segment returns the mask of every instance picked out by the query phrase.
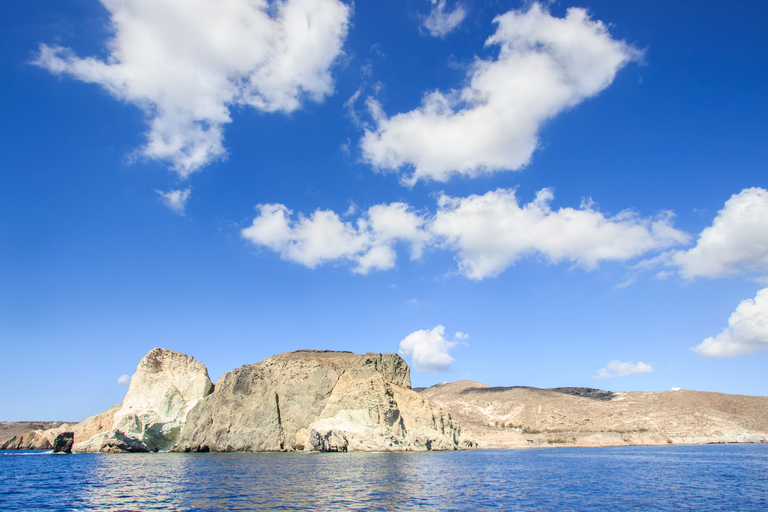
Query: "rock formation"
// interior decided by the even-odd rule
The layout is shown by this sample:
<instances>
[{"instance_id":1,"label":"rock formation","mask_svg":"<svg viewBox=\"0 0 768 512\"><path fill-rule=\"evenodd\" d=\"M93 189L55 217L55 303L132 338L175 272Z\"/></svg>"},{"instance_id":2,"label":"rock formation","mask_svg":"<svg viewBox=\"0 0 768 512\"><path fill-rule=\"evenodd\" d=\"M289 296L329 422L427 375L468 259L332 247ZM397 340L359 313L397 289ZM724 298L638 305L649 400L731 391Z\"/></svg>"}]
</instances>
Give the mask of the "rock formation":
<instances>
[{"instance_id":1,"label":"rock formation","mask_svg":"<svg viewBox=\"0 0 768 512\"><path fill-rule=\"evenodd\" d=\"M204 364L184 354L165 349L155 348L140 361L130 383L129 390L119 410L115 411L111 428L97 433L87 440L76 445L74 450L113 452L135 451L140 452L166 450L173 446L190 410L204 397L211 393L213 387Z\"/></svg>"},{"instance_id":2,"label":"rock formation","mask_svg":"<svg viewBox=\"0 0 768 512\"><path fill-rule=\"evenodd\" d=\"M280 354L253 365L247 365L227 373L213 387L204 365L183 354L155 348L140 361L123 403L75 425L64 424L49 430L27 431L4 444L2 449L51 449L64 432L70 432L75 452L210 451L341 451L450 450L472 446L446 412L411 389L409 366L396 354L353 354L349 352L301 351Z\"/></svg>"},{"instance_id":3,"label":"rock formation","mask_svg":"<svg viewBox=\"0 0 768 512\"><path fill-rule=\"evenodd\" d=\"M4 422L0 420L0 447L12 438L29 430L45 430L54 429L68 422L54 421L53 422L33 421Z\"/></svg>"},{"instance_id":4,"label":"rock formation","mask_svg":"<svg viewBox=\"0 0 768 512\"><path fill-rule=\"evenodd\" d=\"M53 449L73 441L72 452L196 451L363 451L446 450L473 447L498 448L552 445L563 446L607 446L657 444L768 442L768 398L681 390L657 393L645 392L615 393L585 388L540 389L527 387L494 388L470 380L438 385L417 392L411 389L409 367L399 355L305 350L285 353L225 373L213 387L204 366L191 357L165 349L154 349L141 360L123 403L75 425L59 424L56 428L28 430L0 443L0 449Z\"/></svg>"},{"instance_id":5,"label":"rock formation","mask_svg":"<svg viewBox=\"0 0 768 512\"><path fill-rule=\"evenodd\" d=\"M74 440L74 432L60 432L54 439L52 446L52 451L55 453L71 453Z\"/></svg>"},{"instance_id":6,"label":"rock formation","mask_svg":"<svg viewBox=\"0 0 768 512\"><path fill-rule=\"evenodd\" d=\"M57 435L63 432L71 431L74 435L73 440L73 451L98 451L99 446L92 447L86 442L95 435L110 430L113 424L114 413L122 406L117 405L97 415L90 417L79 423L45 422L20 422L21 427L31 425L36 428L27 429L5 440L0 443L0 450L50 450Z\"/></svg>"},{"instance_id":7,"label":"rock formation","mask_svg":"<svg viewBox=\"0 0 768 512\"><path fill-rule=\"evenodd\" d=\"M214 391L190 411L174 451L266 451L443 450L469 446L469 442L460 439L460 429L451 420L447 413L410 389L410 371L406 363L396 354L374 354L358 355L347 352L297 351L277 355L253 365L247 365L223 375L216 385Z\"/></svg>"},{"instance_id":8,"label":"rock formation","mask_svg":"<svg viewBox=\"0 0 768 512\"><path fill-rule=\"evenodd\" d=\"M0 450L49 450L52 448L50 435L46 435L46 431L38 430L28 430L16 435L0 444Z\"/></svg>"},{"instance_id":9,"label":"rock formation","mask_svg":"<svg viewBox=\"0 0 768 512\"><path fill-rule=\"evenodd\" d=\"M762 442L768 441L768 397L760 397L680 390L664 392L642 392L612 393L582 388L559 388L550 390L525 387L495 388L469 380L434 386L420 391L422 395L447 409L471 436L484 448L502 448L549 445L569 446L601 446Z\"/></svg>"}]
</instances>

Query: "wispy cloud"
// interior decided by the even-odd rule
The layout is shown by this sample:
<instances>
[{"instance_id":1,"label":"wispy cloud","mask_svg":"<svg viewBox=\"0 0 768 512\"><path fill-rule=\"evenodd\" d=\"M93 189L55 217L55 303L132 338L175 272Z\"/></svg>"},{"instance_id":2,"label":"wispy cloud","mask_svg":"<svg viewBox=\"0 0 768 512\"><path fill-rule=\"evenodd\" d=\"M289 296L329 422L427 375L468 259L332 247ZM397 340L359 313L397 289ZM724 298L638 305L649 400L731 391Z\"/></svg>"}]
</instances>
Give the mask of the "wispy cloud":
<instances>
[{"instance_id":1,"label":"wispy cloud","mask_svg":"<svg viewBox=\"0 0 768 512\"><path fill-rule=\"evenodd\" d=\"M185 215L185 209L186 203L191 193L191 188L187 188L182 190L171 190L167 192L163 192L159 190L155 190L161 197L164 204L176 213L180 215Z\"/></svg>"},{"instance_id":2,"label":"wispy cloud","mask_svg":"<svg viewBox=\"0 0 768 512\"><path fill-rule=\"evenodd\" d=\"M117 379L117 383L120 385L129 385L131 381L131 376L127 374L124 374Z\"/></svg>"},{"instance_id":3,"label":"wispy cloud","mask_svg":"<svg viewBox=\"0 0 768 512\"><path fill-rule=\"evenodd\" d=\"M499 46L499 56L494 59L477 59L466 77L469 86L448 92L432 91L424 96L421 108L387 117L378 101L368 99L369 110L376 123L375 129L367 130L360 142L364 160L379 169L396 171L404 167L413 167L413 174L400 176L405 185L412 186L419 180L447 181L454 175L476 176L483 173L520 169L527 164L538 145L537 134L542 122L598 93L611 84L618 70L641 55L639 51L623 42L612 38L604 24L592 20L584 9L570 8L565 19L553 17L537 2L525 11L510 11L496 18L497 30L486 42L486 46Z\"/></svg>"},{"instance_id":4,"label":"wispy cloud","mask_svg":"<svg viewBox=\"0 0 768 512\"><path fill-rule=\"evenodd\" d=\"M107 44L111 54L104 60L92 57L80 58L67 48L42 44L35 63L57 74L67 74L82 81L99 84L117 98L136 105L145 111L150 120L147 142L140 150L142 156L169 162L182 178L224 155L223 127L231 121L229 108L234 105L250 106L266 112L290 112L299 108L305 97L318 102L333 91L333 81L329 69L339 55L347 32L350 8L339 0L289 0L268 3L245 0L100 0L109 13L115 37Z\"/></svg>"},{"instance_id":5,"label":"wispy cloud","mask_svg":"<svg viewBox=\"0 0 768 512\"><path fill-rule=\"evenodd\" d=\"M446 10L446 0L431 0L432 8L429 15L424 18L423 24L432 36L439 37L444 37L457 28L465 18L467 13L465 8L461 4L457 4L453 10Z\"/></svg>"},{"instance_id":6,"label":"wispy cloud","mask_svg":"<svg viewBox=\"0 0 768 512\"><path fill-rule=\"evenodd\" d=\"M654 371L652 365L641 362L636 363L628 362L622 362L618 360L612 360L607 363L606 368L601 368L593 378L596 379L602 379L626 376L642 373L649 373Z\"/></svg>"}]
</instances>

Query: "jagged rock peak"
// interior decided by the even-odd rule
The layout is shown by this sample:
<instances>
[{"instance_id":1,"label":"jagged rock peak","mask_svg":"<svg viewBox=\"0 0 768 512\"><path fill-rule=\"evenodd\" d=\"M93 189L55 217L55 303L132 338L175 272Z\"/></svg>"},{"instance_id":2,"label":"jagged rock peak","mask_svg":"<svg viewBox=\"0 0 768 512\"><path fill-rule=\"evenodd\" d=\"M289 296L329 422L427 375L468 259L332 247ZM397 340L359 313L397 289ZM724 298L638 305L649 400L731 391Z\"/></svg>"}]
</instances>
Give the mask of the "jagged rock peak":
<instances>
[{"instance_id":1,"label":"jagged rock peak","mask_svg":"<svg viewBox=\"0 0 768 512\"><path fill-rule=\"evenodd\" d=\"M207 376L207 368L200 362L196 361L194 357L178 352L163 348L154 348L142 358L138 365L137 370L146 373L156 373L164 371L189 371L197 373L203 373Z\"/></svg>"}]
</instances>

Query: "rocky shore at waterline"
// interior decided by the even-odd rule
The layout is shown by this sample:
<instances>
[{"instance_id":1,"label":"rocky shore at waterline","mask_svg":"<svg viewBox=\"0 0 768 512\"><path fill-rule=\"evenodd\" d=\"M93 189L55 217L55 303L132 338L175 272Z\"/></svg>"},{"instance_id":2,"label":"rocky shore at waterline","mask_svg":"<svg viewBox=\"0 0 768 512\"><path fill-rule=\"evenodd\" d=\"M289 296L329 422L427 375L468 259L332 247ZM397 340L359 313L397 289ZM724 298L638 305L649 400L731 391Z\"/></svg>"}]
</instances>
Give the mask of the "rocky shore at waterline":
<instances>
[{"instance_id":1,"label":"rocky shore at waterline","mask_svg":"<svg viewBox=\"0 0 768 512\"><path fill-rule=\"evenodd\" d=\"M768 438L768 398L682 390L659 393L642 392L616 393L586 388L539 389L521 386L498 388L471 381L461 381L412 390L409 367L399 355L306 350L279 354L256 364L245 365L223 375L215 384L210 381L205 365L184 354L157 347L140 360L123 403L78 423L0 423L0 450L54 450L80 452L113 452L338 451L412 451L553 446L607 446L722 443L764 443Z\"/></svg>"}]
</instances>

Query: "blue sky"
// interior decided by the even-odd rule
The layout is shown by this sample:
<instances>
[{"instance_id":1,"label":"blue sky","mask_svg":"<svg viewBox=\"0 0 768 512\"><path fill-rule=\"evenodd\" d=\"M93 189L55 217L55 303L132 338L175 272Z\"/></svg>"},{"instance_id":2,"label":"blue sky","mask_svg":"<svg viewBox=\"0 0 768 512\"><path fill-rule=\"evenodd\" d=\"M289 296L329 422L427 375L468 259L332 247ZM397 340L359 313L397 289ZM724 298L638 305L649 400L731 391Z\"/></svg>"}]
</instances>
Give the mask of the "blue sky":
<instances>
[{"instance_id":1,"label":"blue sky","mask_svg":"<svg viewBox=\"0 0 768 512\"><path fill-rule=\"evenodd\" d=\"M0 341L1 420L80 420L120 402L127 388L118 382L154 346L186 352L206 364L213 380L234 367L298 348L402 353L411 366L415 387L467 378L492 385L575 386L657 391L675 388L768 395L764 372L768 355L768 129L766 5L761 2L562 2L508 2L288 0L284 3L237 0L71 0L55 3L35 0L0 3Z\"/></svg>"}]
</instances>

